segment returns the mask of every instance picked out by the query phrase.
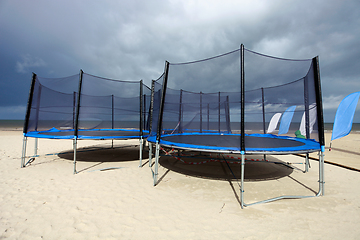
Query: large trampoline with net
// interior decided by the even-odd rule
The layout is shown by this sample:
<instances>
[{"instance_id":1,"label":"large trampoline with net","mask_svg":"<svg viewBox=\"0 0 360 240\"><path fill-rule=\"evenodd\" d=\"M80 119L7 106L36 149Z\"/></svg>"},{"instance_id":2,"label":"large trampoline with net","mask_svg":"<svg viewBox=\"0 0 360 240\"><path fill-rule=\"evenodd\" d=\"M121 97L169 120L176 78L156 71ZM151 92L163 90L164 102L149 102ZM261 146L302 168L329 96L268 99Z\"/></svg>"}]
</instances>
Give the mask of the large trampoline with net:
<instances>
[{"instance_id":1,"label":"large trampoline with net","mask_svg":"<svg viewBox=\"0 0 360 240\"><path fill-rule=\"evenodd\" d=\"M33 73L23 131L24 135L22 158L21 159L21 167L25 167L27 137L36 138L34 156L37 156L37 138L58 139L72 139L74 152L74 173L76 173L76 159L77 141L82 139L93 140L139 139L140 143L140 164L141 166L143 142L149 134L149 114L151 91L142 81L128 81L109 79L95 76L85 73L81 70L79 74L67 77L59 78L42 78Z\"/></svg>"},{"instance_id":2,"label":"large trampoline with net","mask_svg":"<svg viewBox=\"0 0 360 240\"><path fill-rule=\"evenodd\" d=\"M179 150L190 150L194 151L239 154L241 169L241 184L240 195L241 207L258 203L244 204L244 185L245 155L254 154L262 154L266 155L303 153L307 155L312 152L319 152L319 190L316 197L324 193L324 178L323 174L324 162L323 153L325 149L320 78L318 57L299 60L279 58L262 54L246 49L242 46L231 52L203 60L181 63L170 63L166 61L164 74L152 83L152 98L150 134L147 140L151 146L155 143L155 162L153 171L154 185L158 183L158 167L161 148L166 147ZM266 202L286 198L303 198L312 196L282 196L260 202ZM182 89L192 89L187 91Z\"/></svg>"}]
</instances>

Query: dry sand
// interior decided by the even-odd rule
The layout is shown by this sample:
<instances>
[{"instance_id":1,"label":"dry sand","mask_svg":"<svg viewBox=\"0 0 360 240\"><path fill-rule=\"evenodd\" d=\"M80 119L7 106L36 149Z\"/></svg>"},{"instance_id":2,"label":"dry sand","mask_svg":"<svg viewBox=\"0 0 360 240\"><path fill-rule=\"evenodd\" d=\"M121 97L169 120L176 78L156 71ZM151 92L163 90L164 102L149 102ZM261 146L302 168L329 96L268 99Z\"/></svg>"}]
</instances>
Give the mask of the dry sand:
<instances>
[{"instance_id":1,"label":"dry sand","mask_svg":"<svg viewBox=\"0 0 360 240\"><path fill-rule=\"evenodd\" d=\"M161 181L154 188L151 171L146 158L143 162L143 167L139 168L137 140L115 141L116 149L109 149L111 141L79 141L78 162L77 166L78 174L73 175L72 148L72 140L39 140L39 157L25 168L20 168L22 141L22 131L0 131L0 239L360 239L360 190L358 186L360 182L360 172L325 163L325 196L302 199L290 199L240 208L238 181L229 181L229 170L225 164L215 162L204 165L187 165L168 157L162 157L162 165L159 170ZM265 163L246 163L245 202L249 203L281 195L314 195L318 190L318 162L312 159L310 171L306 173L296 169L292 170L279 164ZM326 150L325 160L360 169L360 134L351 134L346 137L333 142L332 151ZM303 158L291 155L285 156L269 156L271 160L296 163L303 162ZM33 154L34 140L29 138L27 155ZM239 164L230 164L234 174L238 174ZM330 134L326 134L328 148ZM51 154L60 152L59 156Z\"/></svg>"}]
</instances>

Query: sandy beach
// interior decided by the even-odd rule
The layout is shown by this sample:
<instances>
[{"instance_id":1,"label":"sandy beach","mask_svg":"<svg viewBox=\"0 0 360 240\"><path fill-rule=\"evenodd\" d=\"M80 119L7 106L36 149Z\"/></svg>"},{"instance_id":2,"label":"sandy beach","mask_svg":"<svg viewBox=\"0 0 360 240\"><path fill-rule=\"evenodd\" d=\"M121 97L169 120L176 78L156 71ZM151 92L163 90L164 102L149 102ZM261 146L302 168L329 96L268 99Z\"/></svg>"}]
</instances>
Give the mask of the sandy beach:
<instances>
[{"instance_id":1,"label":"sandy beach","mask_svg":"<svg viewBox=\"0 0 360 240\"><path fill-rule=\"evenodd\" d=\"M22 131L1 130L0 135L0 239L360 239L360 190L357 186L360 182L360 135L355 133L333 142L331 151L325 150L325 196L300 199L289 199L254 205L241 209L239 201L239 182L231 178L226 164L215 162L204 165L186 165L170 157L162 157L159 172L160 183L154 187L151 171L148 165L148 154L144 155L143 166L139 167L138 140L114 141L115 148L111 150L111 141L79 140L77 169L80 173L73 175L73 166L72 141L40 139L38 147L39 157L25 168L20 167L22 144ZM312 159L310 171L306 174L301 171L304 167L300 164L291 169L281 164L250 162L245 165L245 202L250 203L282 195L305 195L314 196L318 190L318 161ZM268 156L270 160L293 163L304 162L303 158L292 155ZM28 141L27 155L33 155L34 139ZM234 163L230 165L236 175L240 165ZM330 133L326 133L326 148L330 143Z\"/></svg>"}]
</instances>

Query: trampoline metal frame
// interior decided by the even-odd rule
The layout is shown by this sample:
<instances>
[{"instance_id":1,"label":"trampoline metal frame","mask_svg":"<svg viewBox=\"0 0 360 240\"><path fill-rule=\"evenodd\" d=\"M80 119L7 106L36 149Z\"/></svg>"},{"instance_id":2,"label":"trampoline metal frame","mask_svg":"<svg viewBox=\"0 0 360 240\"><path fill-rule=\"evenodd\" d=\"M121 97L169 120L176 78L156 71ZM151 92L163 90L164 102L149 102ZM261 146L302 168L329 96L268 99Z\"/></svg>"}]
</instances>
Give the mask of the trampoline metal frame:
<instances>
[{"instance_id":1,"label":"trampoline metal frame","mask_svg":"<svg viewBox=\"0 0 360 240\"><path fill-rule=\"evenodd\" d=\"M244 202L244 183L245 161L245 154L249 154L245 149L245 134L241 134L240 147L241 163L241 177L240 196L241 208L257 204L270 202L285 199L297 199L315 197L324 195L324 183L325 185L324 176L324 157L325 145L324 134L323 117L322 100L318 57L314 57L312 60L312 64L314 68L314 80L316 96L317 114L320 149L318 150L319 154L319 171L318 175L319 189L317 193L311 196L289 195L280 196L248 204ZM161 142L162 119L163 115L167 85L169 68L169 62L166 60L162 89L162 95L160 101L160 109L158 118L158 122L155 145L155 170L152 169L152 144L149 140L149 165L151 169L153 177L153 183L155 187L158 183L158 167L160 154L159 154ZM240 47L241 59L240 65L241 70L241 133L245 133L245 125L244 127L245 119L245 84L244 61L244 46L242 43ZM305 162L308 163L308 152L304 151L303 153L306 153L306 158ZM305 173L308 169L308 166L305 167ZM283 152L277 154L287 154ZM294 153L293 151L288 153Z\"/></svg>"},{"instance_id":2,"label":"trampoline metal frame","mask_svg":"<svg viewBox=\"0 0 360 240\"><path fill-rule=\"evenodd\" d=\"M37 75L33 72L32 78L27 105L27 109L25 117L23 132L23 142L21 160L21 168L25 168L28 163L32 162L35 158L39 156L37 152L38 148L38 138L31 135L35 140L34 154L31 156L29 156L29 160L26 164L25 160L26 158L27 143L28 139L27 132L29 121L32 103L35 84L36 79ZM79 131L79 117L82 84L83 72L84 71L80 70L80 74L79 80L78 91L79 93L77 102L75 119L74 134L70 135L67 139L73 139L73 150L74 154L73 161L74 166L73 173L77 174L76 166L77 146L77 141L80 140L78 133ZM145 117L144 105L143 100L143 82L144 81L140 80L140 110L139 114L140 118L140 122L139 151L139 167L142 167L142 162L143 150L145 142L143 137L143 117ZM133 137L120 137L122 138L114 137L105 137L109 140L119 139L123 139L135 138ZM105 140L99 137L98 137L94 139L101 140ZM43 138L49 138L48 136ZM91 140L91 137L87 138ZM63 139L62 137L58 139ZM113 141L112 144L113 147Z\"/></svg>"},{"instance_id":3,"label":"trampoline metal frame","mask_svg":"<svg viewBox=\"0 0 360 240\"><path fill-rule=\"evenodd\" d=\"M251 203L245 203L244 198L244 183L245 161L245 152L240 153L241 157L241 170L240 193L240 198L241 208L253 205L262 203L266 203L283 199L297 199L306 198L317 197L324 194L324 183L325 185L324 176L324 150L323 148L318 152L319 158L319 172L318 177L319 187L318 192L314 195L309 196L293 195L286 195L255 202ZM158 169L160 154L160 146L170 147L172 146L163 145L156 141L155 146L155 155L154 170L151 168L153 179L153 184L155 187L158 183ZM152 144L153 143L149 142L149 167L152 167ZM305 169L304 173L308 171L308 154L306 154ZM193 149L189 148L188 150L192 150L196 151L200 149ZM206 152L212 152L207 150L206 150ZM220 150L215 152L221 152ZM234 153L233 151L228 153ZM285 155L285 153L280 155ZM180 148L183 149L185 148Z\"/></svg>"}]
</instances>

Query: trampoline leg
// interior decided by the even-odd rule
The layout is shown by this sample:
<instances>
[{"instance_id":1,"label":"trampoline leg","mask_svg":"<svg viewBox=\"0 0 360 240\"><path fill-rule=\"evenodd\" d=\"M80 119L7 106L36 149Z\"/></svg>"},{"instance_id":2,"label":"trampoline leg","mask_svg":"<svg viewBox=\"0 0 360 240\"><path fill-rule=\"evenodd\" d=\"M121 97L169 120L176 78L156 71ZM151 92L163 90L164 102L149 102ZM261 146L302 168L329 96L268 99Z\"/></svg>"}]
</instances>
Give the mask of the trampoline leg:
<instances>
[{"instance_id":1,"label":"trampoline leg","mask_svg":"<svg viewBox=\"0 0 360 240\"><path fill-rule=\"evenodd\" d=\"M309 170L309 163L310 165L309 160L309 155L310 154L306 153L305 164L305 172L308 172Z\"/></svg>"},{"instance_id":2,"label":"trampoline leg","mask_svg":"<svg viewBox=\"0 0 360 240\"><path fill-rule=\"evenodd\" d=\"M77 174L76 167L76 160L77 146L77 140L76 137L73 141L74 158L74 174Z\"/></svg>"},{"instance_id":3,"label":"trampoline leg","mask_svg":"<svg viewBox=\"0 0 360 240\"><path fill-rule=\"evenodd\" d=\"M28 137L24 136L23 141L22 153L21 162L21 168L25 167L25 160L26 152L27 138Z\"/></svg>"},{"instance_id":4,"label":"trampoline leg","mask_svg":"<svg viewBox=\"0 0 360 240\"><path fill-rule=\"evenodd\" d=\"M140 150L139 148L139 160L140 158L139 167L143 166L142 165L142 161L143 149L143 140L141 137L140 139L139 142L140 140L139 146Z\"/></svg>"},{"instance_id":5,"label":"trampoline leg","mask_svg":"<svg viewBox=\"0 0 360 240\"><path fill-rule=\"evenodd\" d=\"M149 167L151 167L152 161L152 143L149 142L148 145L149 143Z\"/></svg>"},{"instance_id":6,"label":"trampoline leg","mask_svg":"<svg viewBox=\"0 0 360 240\"><path fill-rule=\"evenodd\" d=\"M35 142L34 151L34 156L37 156L38 144L38 138L35 138Z\"/></svg>"},{"instance_id":7,"label":"trampoline leg","mask_svg":"<svg viewBox=\"0 0 360 240\"><path fill-rule=\"evenodd\" d=\"M145 148L147 144L147 141L145 139L144 142L143 147Z\"/></svg>"},{"instance_id":8,"label":"trampoline leg","mask_svg":"<svg viewBox=\"0 0 360 240\"><path fill-rule=\"evenodd\" d=\"M324 181L324 155L323 151L320 151L319 154L319 189L320 189L319 191L320 195L324 195L325 191L324 186L325 182Z\"/></svg>"},{"instance_id":9,"label":"trampoline leg","mask_svg":"<svg viewBox=\"0 0 360 240\"><path fill-rule=\"evenodd\" d=\"M240 191L241 189L240 195L241 207L243 210L244 206L244 173L245 159L245 155L243 154L241 154L241 187Z\"/></svg>"},{"instance_id":10,"label":"trampoline leg","mask_svg":"<svg viewBox=\"0 0 360 240\"><path fill-rule=\"evenodd\" d=\"M158 170L159 154L159 143L156 143L156 148L155 152L156 150L155 157L155 172L153 172L154 184L155 187L157 183Z\"/></svg>"}]
</instances>

